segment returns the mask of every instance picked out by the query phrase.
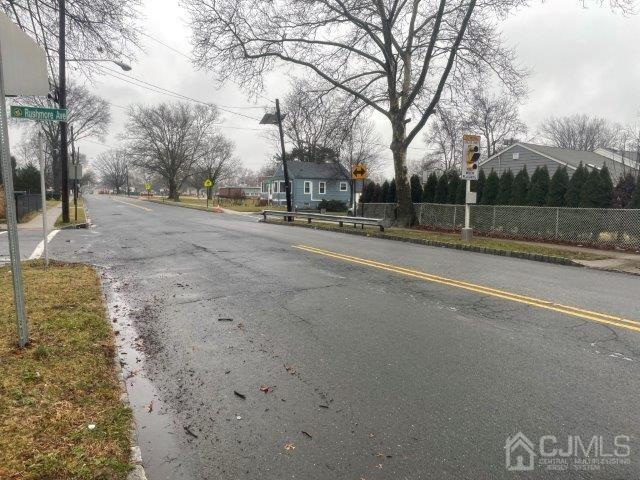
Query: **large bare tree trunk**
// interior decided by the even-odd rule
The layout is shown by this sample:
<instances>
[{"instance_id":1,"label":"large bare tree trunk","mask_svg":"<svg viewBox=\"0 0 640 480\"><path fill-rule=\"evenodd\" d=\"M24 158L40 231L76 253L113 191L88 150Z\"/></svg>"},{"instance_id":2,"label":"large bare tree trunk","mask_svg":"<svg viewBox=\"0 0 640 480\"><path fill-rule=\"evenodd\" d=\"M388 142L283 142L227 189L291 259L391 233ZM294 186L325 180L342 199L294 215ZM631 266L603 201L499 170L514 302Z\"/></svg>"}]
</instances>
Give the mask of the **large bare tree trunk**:
<instances>
[{"instance_id":1,"label":"large bare tree trunk","mask_svg":"<svg viewBox=\"0 0 640 480\"><path fill-rule=\"evenodd\" d=\"M397 222L399 227L410 227L414 222L414 211L411 197L406 158L407 152L407 148L404 142L406 137L405 123L403 119L399 118L393 122L393 139L390 147L393 153L398 209L398 215Z\"/></svg>"},{"instance_id":2,"label":"large bare tree trunk","mask_svg":"<svg viewBox=\"0 0 640 480\"><path fill-rule=\"evenodd\" d=\"M174 181L170 181L169 184L169 198L174 201L179 201L179 194L177 186Z\"/></svg>"}]
</instances>

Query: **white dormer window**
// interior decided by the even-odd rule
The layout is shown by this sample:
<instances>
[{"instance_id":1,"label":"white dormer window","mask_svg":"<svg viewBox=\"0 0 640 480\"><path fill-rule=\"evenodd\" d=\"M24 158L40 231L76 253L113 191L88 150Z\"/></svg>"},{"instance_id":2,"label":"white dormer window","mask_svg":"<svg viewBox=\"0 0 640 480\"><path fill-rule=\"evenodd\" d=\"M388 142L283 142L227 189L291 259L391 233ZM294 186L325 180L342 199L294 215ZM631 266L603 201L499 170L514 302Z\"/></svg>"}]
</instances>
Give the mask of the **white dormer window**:
<instances>
[{"instance_id":1,"label":"white dormer window","mask_svg":"<svg viewBox=\"0 0 640 480\"><path fill-rule=\"evenodd\" d=\"M518 160L519 158L519 152L513 152L512 157L513 160Z\"/></svg>"},{"instance_id":2,"label":"white dormer window","mask_svg":"<svg viewBox=\"0 0 640 480\"><path fill-rule=\"evenodd\" d=\"M319 182L319 194L325 194L326 192L326 182L322 181L324 182Z\"/></svg>"}]
</instances>

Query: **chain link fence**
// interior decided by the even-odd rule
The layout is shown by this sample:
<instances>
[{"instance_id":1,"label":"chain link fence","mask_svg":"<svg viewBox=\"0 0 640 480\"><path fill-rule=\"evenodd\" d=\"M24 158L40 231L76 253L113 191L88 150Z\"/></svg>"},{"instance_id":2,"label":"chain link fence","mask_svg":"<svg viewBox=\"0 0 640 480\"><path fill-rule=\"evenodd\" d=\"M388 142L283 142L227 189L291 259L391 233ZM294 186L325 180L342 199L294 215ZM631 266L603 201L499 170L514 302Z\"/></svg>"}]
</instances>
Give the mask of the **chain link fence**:
<instances>
[{"instance_id":1,"label":"chain link fence","mask_svg":"<svg viewBox=\"0 0 640 480\"><path fill-rule=\"evenodd\" d=\"M16 192L15 196L16 200L16 215L19 220L29 213L33 211L39 211L42 207L41 194L28 194L24 193Z\"/></svg>"},{"instance_id":2,"label":"chain link fence","mask_svg":"<svg viewBox=\"0 0 640 480\"><path fill-rule=\"evenodd\" d=\"M471 225L474 231L480 234L526 240L542 240L612 248L640 249L640 209L608 209L552 207L471 205ZM419 225L448 230L459 230L464 225L464 206L420 203L414 205ZM363 204L362 211L364 216L378 218L395 218L395 204Z\"/></svg>"}]
</instances>

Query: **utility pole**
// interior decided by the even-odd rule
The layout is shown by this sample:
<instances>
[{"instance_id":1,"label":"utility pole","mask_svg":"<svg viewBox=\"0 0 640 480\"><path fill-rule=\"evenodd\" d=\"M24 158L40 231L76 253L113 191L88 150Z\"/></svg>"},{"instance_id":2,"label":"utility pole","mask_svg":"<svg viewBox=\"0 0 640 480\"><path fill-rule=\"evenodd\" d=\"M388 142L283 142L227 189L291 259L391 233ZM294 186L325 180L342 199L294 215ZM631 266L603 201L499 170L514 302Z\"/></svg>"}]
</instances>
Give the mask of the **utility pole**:
<instances>
[{"instance_id":1,"label":"utility pole","mask_svg":"<svg viewBox=\"0 0 640 480\"><path fill-rule=\"evenodd\" d=\"M286 158L282 120L280 109L279 99L276 99L276 118L279 128L279 132L282 154L283 170L285 182L285 187L287 208L287 212L292 212L291 191ZM292 217L287 217L287 221L291 221Z\"/></svg>"},{"instance_id":2,"label":"utility pole","mask_svg":"<svg viewBox=\"0 0 640 480\"><path fill-rule=\"evenodd\" d=\"M129 172L128 165L129 164L125 165L126 171L126 179L127 197L131 196L130 195L129 176Z\"/></svg>"},{"instance_id":3,"label":"utility pole","mask_svg":"<svg viewBox=\"0 0 640 480\"><path fill-rule=\"evenodd\" d=\"M62 217L63 223L69 223L70 219L69 212L68 164L68 142L67 133L68 125L66 121L60 122L60 141L61 145L60 150L61 185ZM65 0L59 0L59 82L58 101L60 109L66 109L66 54L65 50L66 14Z\"/></svg>"}]
</instances>

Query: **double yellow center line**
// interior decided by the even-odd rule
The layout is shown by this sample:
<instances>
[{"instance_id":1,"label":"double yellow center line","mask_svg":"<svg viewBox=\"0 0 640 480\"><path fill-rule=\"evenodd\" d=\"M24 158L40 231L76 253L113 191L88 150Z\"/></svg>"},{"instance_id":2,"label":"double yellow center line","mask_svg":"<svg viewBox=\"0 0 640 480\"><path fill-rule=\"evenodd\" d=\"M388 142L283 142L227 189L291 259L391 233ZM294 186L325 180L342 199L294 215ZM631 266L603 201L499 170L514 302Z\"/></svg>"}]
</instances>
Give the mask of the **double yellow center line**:
<instances>
[{"instance_id":1,"label":"double yellow center line","mask_svg":"<svg viewBox=\"0 0 640 480\"><path fill-rule=\"evenodd\" d=\"M138 208L142 209L149 212L153 211L152 209L136 204L129 202L112 198L113 201L124 204L132 206Z\"/></svg>"},{"instance_id":2,"label":"double yellow center line","mask_svg":"<svg viewBox=\"0 0 640 480\"><path fill-rule=\"evenodd\" d=\"M602 313L592 311L571 306L564 305L549 301L480 285L435 275L420 271L353 256L321 249L305 245L294 245L293 248L320 255L370 267L410 277L463 289L490 296L549 310L579 318L640 332L640 322Z\"/></svg>"}]
</instances>

